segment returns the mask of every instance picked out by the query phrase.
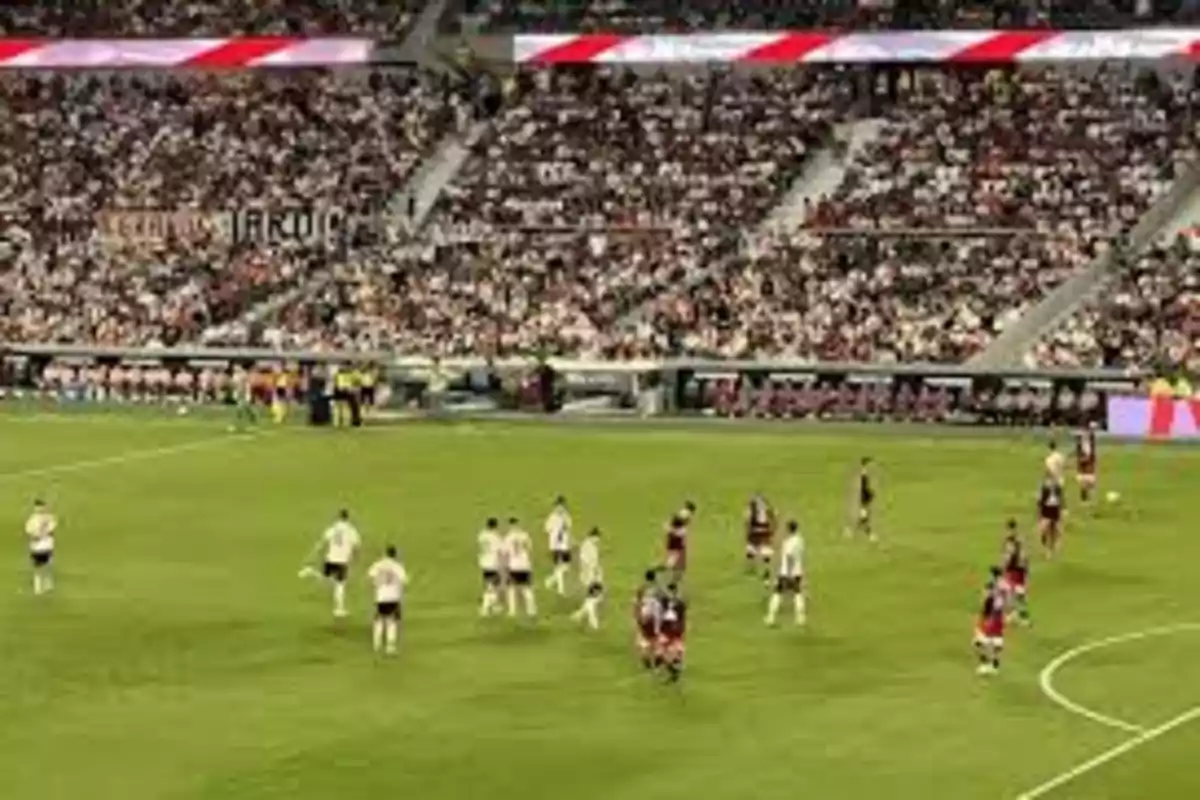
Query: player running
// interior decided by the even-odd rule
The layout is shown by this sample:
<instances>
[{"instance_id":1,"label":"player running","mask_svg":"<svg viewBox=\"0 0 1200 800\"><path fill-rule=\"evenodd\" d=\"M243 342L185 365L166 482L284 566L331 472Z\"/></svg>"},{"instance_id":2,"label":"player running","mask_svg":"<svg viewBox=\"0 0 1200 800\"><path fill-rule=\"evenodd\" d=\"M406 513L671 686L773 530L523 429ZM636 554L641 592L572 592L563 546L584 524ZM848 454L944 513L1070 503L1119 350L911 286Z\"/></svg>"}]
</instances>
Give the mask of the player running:
<instances>
[{"instance_id":1,"label":"player running","mask_svg":"<svg viewBox=\"0 0 1200 800\"><path fill-rule=\"evenodd\" d=\"M686 649L685 645L687 613L687 605L680 594L678 584L672 583L667 586L665 594L661 597L659 623L659 635L657 653L657 661L666 674L668 683L678 683L682 677Z\"/></svg>"},{"instance_id":2,"label":"player running","mask_svg":"<svg viewBox=\"0 0 1200 800\"><path fill-rule=\"evenodd\" d=\"M1027 589L1029 570L1029 559L1022 540L1018 534L1016 520L1010 519L1007 523L1007 533L1004 543L1003 552L1004 558L1003 587L1005 592L1010 619L1015 618L1025 625L1031 623L1027 603Z\"/></svg>"},{"instance_id":3,"label":"player running","mask_svg":"<svg viewBox=\"0 0 1200 800\"><path fill-rule=\"evenodd\" d=\"M599 629L599 608L604 595L604 581L600 553L600 543L601 533L599 527L593 527L581 543L579 550L580 578L585 587L586 595L579 609L571 615L573 621L585 620L590 628L594 630Z\"/></svg>"},{"instance_id":4,"label":"player running","mask_svg":"<svg viewBox=\"0 0 1200 800\"><path fill-rule=\"evenodd\" d=\"M570 566L572 551L572 518L567 508L565 498L559 495L547 518L544 526L548 539L550 553L553 566L551 575L546 579L544 586L548 589L555 589L560 596L566 595L566 576Z\"/></svg>"},{"instance_id":5,"label":"player running","mask_svg":"<svg viewBox=\"0 0 1200 800\"><path fill-rule=\"evenodd\" d=\"M974 644L979 661L977 673L981 675L993 675L998 672L1003 645L1005 621L1005 594L1000 581L1001 571L999 567L993 566L990 571L990 579L986 587L974 637Z\"/></svg>"},{"instance_id":6,"label":"player running","mask_svg":"<svg viewBox=\"0 0 1200 800\"><path fill-rule=\"evenodd\" d=\"M771 505L762 494L755 494L749 502L746 514L746 568L748 573L760 572L764 581L769 583L773 551L772 547L776 526L776 515Z\"/></svg>"},{"instance_id":7,"label":"player running","mask_svg":"<svg viewBox=\"0 0 1200 800\"><path fill-rule=\"evenodd\" d=\"M1039 528L1041 542L1049 558L1053 558L1059 547L1064 509L1064 494L1062 482L1048 472L1040 487L1038 502Z\"/></svg>"},{"instance_id":8,"label":"player running","mask_svg":"<svg viewBox=\"0 0 1200 800\"><path fill-rule=\"evenodd\" d=\"M537 616L536 601L532 579L532 544L530 536L520 525L517 517L510 517L508 529L504 536L504 559L507 576L507 609L509 617L515 617L517 613L518 590L521 596L526 616L531 617Z\"/></svg>"},{"instance_id":9,"label":"player running","mask_svg":"<svg viewBox=\"0 0 1200 800\"><path fill-rule=\"evenodd\" d=\"M1076 472L1081 502L1085 503L1089 502L1095 490L1097 481L1097 459L1096 430L1095 423L1091 423L1084 429L1077 433L1075 446L1076 456Z\"/></svg>"},{"instance_id":10,"label":"player running","mask_svg":"<svg viewBox=\"0 0 1200 800\"><path fill-rule=\"evenodd\" d=\"M498 528L498 520L492 517L487 519L477 538L479 550L478 560L482 581L482 593L479 614L482 618L501 611L500 593L505 544Z\"/></svg>"},{"instance_id":11,"label":"player running","mask_svg":"<svg viewBox=\"0 0 1200 800\"><path fill-rule=\"evenodd\" d=\"M400 560L396 548L390 545L386 548L384 557L372 564L368 571L368 577L374 588L376 607L375 619L373 625L373 648L376 653L383 652L390 656L396 653L405 590L409 580L408 574Z\"/></svg>"},{"instance_id":12,"label":"player running","mask_svg":"<svg viewBox=\"0 0 1200 800\"><path fill-rule=\"evenodd\" d=\"M806 621L806 605L803 565L805 546L797 521L791 520L787 524L787 535L782 543L776 587L770 598L765 622L769 626L775 625L784 595L789 595L793 601L795 625L804 625Z\"/></svg>"},{"instance_id":13,"label":"player running","mask_svg":"<svg viewBox=\"0 0 1200 800\"><path fill-rule=\"evenodd\" d=\"M661 609L661 594L655 570L648 570L644 576L644 581L637 591L633 606L633 614L637 632L636 643L643 666L648 669L658 666L657 647Z\"/></svg>"},{"instance_id":14,"label":"player running","mask_svg":"<svg viewBox=\"0 0 1200 800\"><path fill-rule=\"evenodd\" d=\"M24 528L28 543L32 568L32 582L34 595L39 596L52 591L55 584L51 561L52 562L56 543L57 519L41 499L34 499L32 511L25 524Z\"/></svg>"},{"instance_id":15,"label":"player running","mask_svg":"<svg viewBox=\"0 0 1200 800\"><path fill-rule=\"evenodd\" d=\"M305 561L311 561L323 547L325 551L324 563L320 572L309 566L303 567L299 573L301 577L322 577L332 583L333 609L333 616L340 618L346 617L348 613L346 607L346 583L352 561L362 542L359 532L350 521L350 512L344 509L339 512L336 521L326 529Z\"/></svg>"},{"instance_id":16,"label":"player running","mask_svg":"<svg viewBox=\"0 0 1200 800\"><path fill-rule=\"evenodd\" d=\"M857 494L854 515L854 528L847 527L845 534L848 538L855 532L865 535L869 541L875 541L875 534L872 527L872 508L875 497L874 483L871 469L872 461L869 457L863 457L860 462L856 484Z\"/></svg>"}]
</instances>

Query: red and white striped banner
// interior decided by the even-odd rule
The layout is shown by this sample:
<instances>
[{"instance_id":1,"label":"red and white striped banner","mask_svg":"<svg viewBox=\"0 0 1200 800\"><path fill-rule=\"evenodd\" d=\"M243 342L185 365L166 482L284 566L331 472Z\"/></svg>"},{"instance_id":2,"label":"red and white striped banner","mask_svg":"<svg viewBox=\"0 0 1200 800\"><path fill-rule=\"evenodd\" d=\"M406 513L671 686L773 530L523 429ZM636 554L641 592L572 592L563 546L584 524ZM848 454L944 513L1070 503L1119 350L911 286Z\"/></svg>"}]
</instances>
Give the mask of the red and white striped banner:
<instances>
[{"instance_id":1,"label":"red and white striped banner","mask_svg":"<svg viewBox=\"0 0 1200 800\"><path fill-rule=\"evenodd\" d=\"M145 39L45 40L0 38L0 69L49 69L160 68L235 69L265 67L277 68L369 64L375 44L370 39L348 38L314 38L271 36L191 39Z\"/></svg>"},{"instance_id":2,"label":"red and white striped banner","mask_svg":"<svg viewBox=\"0 0 1200 800\"><path fill-rule=\"evenodd\" d=\"M967 31L898 31L851 33L823 32L755 32L635 35L595 34L518 35L514 37L514 60L521 63L546 64L581 63L743 63L747 64L842 63L1033 63L1104 60L1138 60L1172 58L1196 59L1200 54L1200 28L1155 28L1108 31L1055 30Z\"/></svg>"}]
</instances>

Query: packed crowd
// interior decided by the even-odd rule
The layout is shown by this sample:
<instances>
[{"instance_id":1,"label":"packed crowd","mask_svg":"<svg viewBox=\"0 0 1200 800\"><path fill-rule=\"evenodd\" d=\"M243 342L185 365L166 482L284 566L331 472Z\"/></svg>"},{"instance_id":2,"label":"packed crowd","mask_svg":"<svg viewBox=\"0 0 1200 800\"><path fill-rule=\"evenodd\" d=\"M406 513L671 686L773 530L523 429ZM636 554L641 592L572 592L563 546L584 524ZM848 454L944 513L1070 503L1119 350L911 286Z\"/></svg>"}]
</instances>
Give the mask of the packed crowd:
<instances>
[{"instance_id":1,"label":"packed crowd","mask_svg":"<svg viewBox=\"0 0 1200 800\"><path fill-rule=\"evenodd\" d=\"M185 37L243 35L354 35L398 39L424 4L419 0L315 0L296 4L287 0L257 0L237 2L209 0L44 0L36 3L6 3L0 6L0 37Z\"/></svg>"},{"instance_id":2,"label":"packed crowd","mask_svg":"<svg viewBox=\"0 0 1200 800\"><path fill-rule=\"evenodd\" d=\"M353 212L378 211L395 198L421 158L468 113L459 95L416 71L394 70L336 72L303 70L212 75L189 73L18 73L0 76L0 153L0 340L145 345L195 341L283 289L297 286L335 260L326 247L312 243L239 244L229 242L213 227L139 240L115 240L97 221L127 212L172 214L184 210L210 214L253 208L325 208Z\"/></svg>"},{"instance_id":3,"label":"packed crowd","mask_svg":"<svg viewBox=\"0 0 1200 800\"><path fill-rule=\"evenodd\" d=\"M784 195L812 155L829 138L836 113L850 103L849 86L828 72L746 74L714 72L652 77L611 70L522 72L512 98L475 154L449 188L432 222L436 244L407 259L348 265L319 299L282 314L283 339L297 344L322 339L335 345L381 346L444 352L565 352L601 356L634 355L635 337L617 324L625 314L669 287L680 284L730 252L741 229L757 224Z\"/></svg>"},{"instance_id":4,"label":"packed crowd","mask_svg":"<svg viewBox=\"0 0 1200 800\"><path fill-rule=\"evenodd\" d=\"M1154 367L1170 372L1181 369L1194 374L1200 370L1200 249L1189 237L1181 237L1173 243L1161 244L1117 267L1117 273L1095 299L1035 346L1028 359L1032 365L1074 367Z\"/></svg>"}]
</instances>

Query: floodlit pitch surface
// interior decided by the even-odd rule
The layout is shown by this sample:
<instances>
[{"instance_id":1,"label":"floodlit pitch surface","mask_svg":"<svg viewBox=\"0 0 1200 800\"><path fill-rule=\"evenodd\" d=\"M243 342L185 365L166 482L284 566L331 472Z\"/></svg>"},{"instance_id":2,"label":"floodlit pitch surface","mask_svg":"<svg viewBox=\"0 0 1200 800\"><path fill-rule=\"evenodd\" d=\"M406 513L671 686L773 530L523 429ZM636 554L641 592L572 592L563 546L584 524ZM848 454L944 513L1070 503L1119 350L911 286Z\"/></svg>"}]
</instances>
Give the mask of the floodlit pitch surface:
<instances>
[{"instance_id":1,"label":"floodlit pitch surface","mask_svg":"<svg viewBox=\"0 0 1200 800\"><path fill-rule=\"evenodd\" d=\"M1101 453L1103 487L1121 491L1122 501L1095 514L1073 509L1061 562L1036 561L1031 578L1034 628L1011 631L1002 675L977 678L969 644L981 583L998 550L1004 517L1015 514L1032 535L1032 500L1045 445L1032 435L1011 439L859 432L795 433L782 426L732 430L413 425L346 433L285 429L255 438L228 435L217 421L165 418L0 416L0 506L6 543L0 598L0 794L13 800L234 800L389 797L656 798L1070 798L1199 798L1200 633L1196 583L1200 549L1194 513L1200 487L1200 450L1109 446ZM569 496L578 526L603 525L610 590L602 633L586 634L565 618L574 605L541 591L542 618L535 623L477 619L476 531L485 515L519 514L542 544L541 516L559 491ZM321 586L296 578L301 557L339 506L352 509L372 557L387 541L398 544L413 576L401 657L377 660L368 648L369 596L359 570L352 590L353 618L336 624ZM688 671L682 689L663 687L638 669L632 651L628 602L639 575L659 555L661 522L687 497L699 502L688 587L692 608ZM746 496L760 489L808 532L811 592L809 629L763 628L764 588L743 573L740 516ZM61 517L58 594L34 599L28 589L20 524L34 495L47 497ZM881 545L842 538L853 465L865 453L878 461ZM1056 658L1092 642L1166 626L1180 628L1085 651L1054 670L1052 687L1078 707L1126 726L1109 725L1050 700L1038 678Z\"/></svg>"}]
</instances>

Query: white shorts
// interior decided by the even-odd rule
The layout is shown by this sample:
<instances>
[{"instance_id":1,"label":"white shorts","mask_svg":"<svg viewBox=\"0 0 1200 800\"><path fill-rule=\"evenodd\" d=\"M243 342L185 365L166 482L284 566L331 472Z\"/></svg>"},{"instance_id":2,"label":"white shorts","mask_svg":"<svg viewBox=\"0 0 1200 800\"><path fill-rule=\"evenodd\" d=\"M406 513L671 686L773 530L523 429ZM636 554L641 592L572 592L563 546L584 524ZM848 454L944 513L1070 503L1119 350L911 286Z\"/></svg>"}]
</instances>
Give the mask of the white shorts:
<instances>
[{"instance_id":1,"label":"white shorts","mask_svg":"<svg viewBox=\"0 0 1200 800\"><path fill-rule=\"evenodd\" d=\"M974 644L980 646L987 647L991 649L1002 649L1004 642L1003 637L998 637L988 636L978 632L974 635Z\"/></svg>"}]
</instances>

